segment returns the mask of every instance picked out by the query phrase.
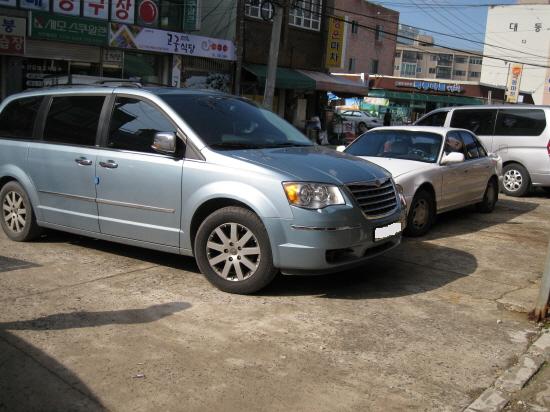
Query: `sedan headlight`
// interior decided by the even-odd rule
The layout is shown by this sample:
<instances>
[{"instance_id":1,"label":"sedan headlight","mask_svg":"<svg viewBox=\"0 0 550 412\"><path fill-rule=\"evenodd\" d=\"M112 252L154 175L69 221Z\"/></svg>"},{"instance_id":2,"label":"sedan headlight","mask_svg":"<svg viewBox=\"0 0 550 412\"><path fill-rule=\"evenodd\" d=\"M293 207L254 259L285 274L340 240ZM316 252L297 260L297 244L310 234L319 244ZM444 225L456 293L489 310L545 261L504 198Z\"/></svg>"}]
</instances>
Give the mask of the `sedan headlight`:
<instances>
[{"instance_id":1,"label":"sedan headlight","mask_svg":"<svg viewBox=\"0 0 550 412\"><path fill-rule=\"evenodd\" d=\"M291 182L284 182L283 185L289 204L300 207L310 209L320 209L332 205L342 205L346 203L341 192L337 186L317 183Z\"/></svg>"}]
</instances>

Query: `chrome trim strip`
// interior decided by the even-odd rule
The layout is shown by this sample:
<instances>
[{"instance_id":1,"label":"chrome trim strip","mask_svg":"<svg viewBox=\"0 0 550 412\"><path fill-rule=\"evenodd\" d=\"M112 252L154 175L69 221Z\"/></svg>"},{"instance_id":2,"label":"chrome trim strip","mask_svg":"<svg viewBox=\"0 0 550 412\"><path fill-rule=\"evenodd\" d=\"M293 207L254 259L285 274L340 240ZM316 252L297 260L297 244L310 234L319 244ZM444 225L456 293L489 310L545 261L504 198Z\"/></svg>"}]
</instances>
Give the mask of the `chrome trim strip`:
<instances>
[{"instance_id":1,"label":"chrome trim strip","mask_svg":"<svg viewBox=\"0 0 550 412\"><path fill-rule=\"evenodd\" d=\"M64 197L71 199L80 200L102 204L118 206L134 208L138 209L147 210L165 213L175 213L175 209L171 209L151 206L145 205L114 201L102 199L98 199L90 197L56 192L40 190L38 192L42 193Z\"/></svg>"},{"instance_id":2,"label":"chrome trim strip","mask_svg":"<svg viewBox=\"0 0 550 412\"><path fill-rule=\"evenodd\" d=\"M72 199L81 200L91 202L96 202L95 198L91 197L84 196L78 195L68 194L50 191L40 190L38 191L41 193L53 195L64 197Z\"/></svg>"},{"instance_id":3,"label":"chrome trim strip","mask_svg":"<svg viewBox=\"0 0 550 412\"><path fill-rule=\"evenodd\" d=\"M139 209L155 211L165 213L175 213L175 209L170 209L164 208L145 205L129 203L109 200L103 199L96 199L96 203L117 206L127 207Z\"/></svg>"},{"instance_id":4,"label":"chrome trim strip","mask_svg":"<svg viewBox=\"0 0 550 412\"><path fill-rule=\"evenodd\" d=\"M300 230L321 231L340 231L356 229L360 229L360 226L353 226L331 227L315 227L296 225L291 225L291 228L296 230Z\"/></svg>"}]
</instances>

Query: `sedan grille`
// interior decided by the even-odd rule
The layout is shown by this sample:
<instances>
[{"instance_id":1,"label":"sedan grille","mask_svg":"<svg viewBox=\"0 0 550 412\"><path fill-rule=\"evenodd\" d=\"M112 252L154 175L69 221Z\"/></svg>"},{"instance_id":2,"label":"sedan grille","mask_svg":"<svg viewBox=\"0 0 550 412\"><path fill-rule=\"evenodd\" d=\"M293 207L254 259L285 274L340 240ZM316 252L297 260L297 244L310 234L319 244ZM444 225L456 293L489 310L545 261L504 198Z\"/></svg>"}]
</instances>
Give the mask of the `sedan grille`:
<instances>
[{"instance_id":1,"label":"sedan grille","mask_svg":"<svg viewBox=\"0 0 550 412\"><path fill-rule=\"evenodd\" d=\"M360 207L367 218L379 218L391 214L397 208L398 202L394 186L390 178L379 184L373 181L369 182L348 184L347 186L357 203Z\"/></svg>"}]
</instances>

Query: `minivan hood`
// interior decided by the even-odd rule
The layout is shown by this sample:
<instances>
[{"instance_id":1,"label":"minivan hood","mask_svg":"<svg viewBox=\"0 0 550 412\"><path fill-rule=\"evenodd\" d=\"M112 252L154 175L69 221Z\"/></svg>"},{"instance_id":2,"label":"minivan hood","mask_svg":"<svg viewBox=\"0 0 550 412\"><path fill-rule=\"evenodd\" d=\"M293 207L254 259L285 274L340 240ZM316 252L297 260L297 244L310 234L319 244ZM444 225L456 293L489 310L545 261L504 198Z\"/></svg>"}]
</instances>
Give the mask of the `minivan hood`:
<instances>
[{"instance_id":1,"label":"minivan hood","mask_svg":"<svg viewBox=\"0 0 550 412\"><path fill-rule=\"evenodd\" d=\"M271 169L289 177L294 180L336 184L340 185L355 182L368 181L390 176L385 170L376 165L362 159L319 146L273 148L219 152L227 156Z\"/></svg>"},{"instance_id":2,"label":"minivan hood","mask_svg":"<svg viewBox=\"0 0 550 412\"><path fill-rule=\"evenodd\" d=\"M402 175L410 172L417 171L430 168L433 164L418 161L401 159L380 157L361 156L361 158L368 161L376 164L382 167L391 173L394 178L398 177Z\"/></svg>"}]
</instances>

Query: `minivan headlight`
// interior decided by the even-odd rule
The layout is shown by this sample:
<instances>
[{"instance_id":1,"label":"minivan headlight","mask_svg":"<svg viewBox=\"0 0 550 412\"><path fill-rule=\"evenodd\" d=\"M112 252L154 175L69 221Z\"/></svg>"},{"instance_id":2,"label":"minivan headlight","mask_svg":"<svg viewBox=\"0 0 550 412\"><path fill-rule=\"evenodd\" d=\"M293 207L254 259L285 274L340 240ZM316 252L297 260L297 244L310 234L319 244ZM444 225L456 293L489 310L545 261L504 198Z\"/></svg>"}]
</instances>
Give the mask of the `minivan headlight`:
<instances>
[{"instance_id":1,"label":"minivan headlight","mask_svg":"<svg viewBox=\"0 0 550 412\"><path fill-rule=\"evenodd\" d=\"M291 182L283 182L283 185L289 204L300 207L310 209L318 209L333 205L342 205L346 203L341 192L337 186L317 183Z\"/></svg>"}]
</instances>

